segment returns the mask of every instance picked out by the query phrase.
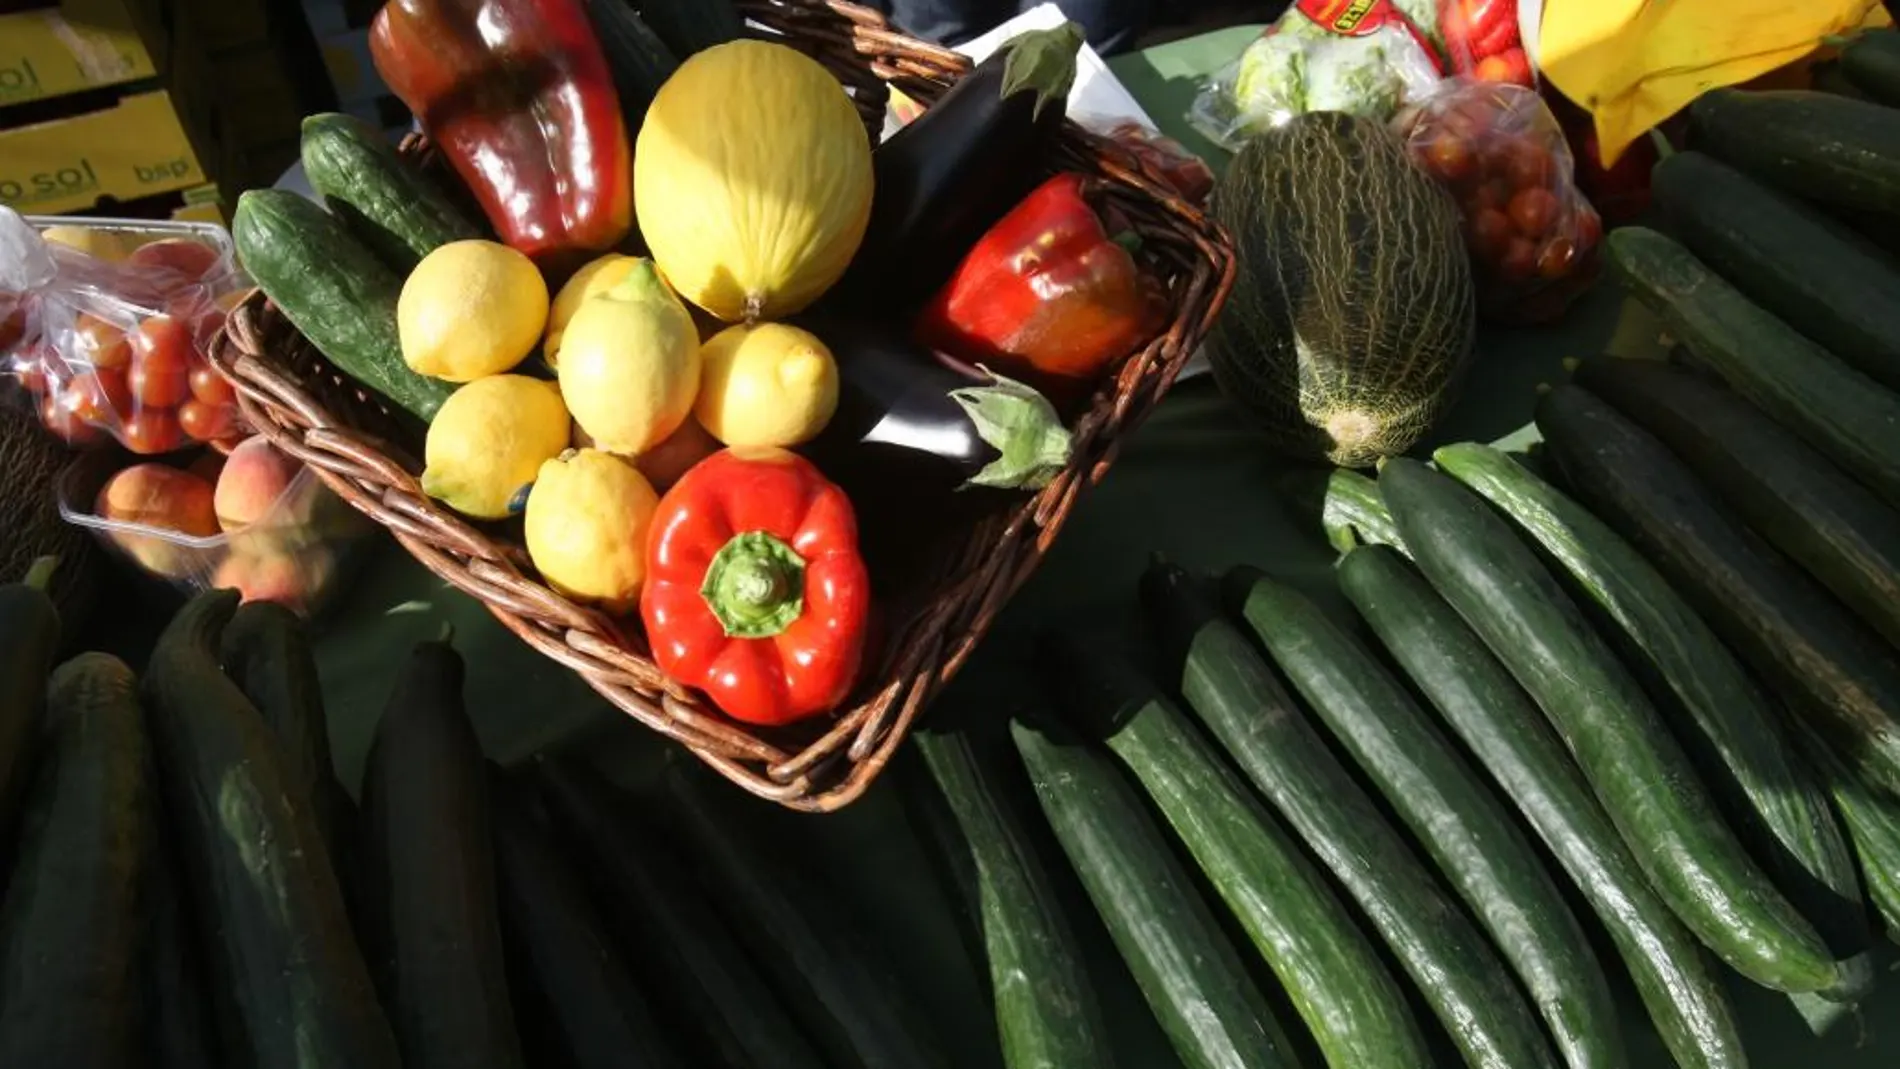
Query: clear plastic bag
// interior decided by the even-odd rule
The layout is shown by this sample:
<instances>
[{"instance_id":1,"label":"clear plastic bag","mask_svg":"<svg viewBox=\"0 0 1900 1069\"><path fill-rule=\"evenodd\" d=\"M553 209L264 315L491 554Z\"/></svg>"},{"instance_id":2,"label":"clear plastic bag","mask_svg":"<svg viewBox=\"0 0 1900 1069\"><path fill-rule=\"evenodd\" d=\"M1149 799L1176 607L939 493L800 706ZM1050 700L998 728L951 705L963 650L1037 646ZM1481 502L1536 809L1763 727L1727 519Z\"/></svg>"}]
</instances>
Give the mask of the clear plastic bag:
<instances>
[{"instance_id":1,"label":"clear plastic bag","mask_svg":"<svg viewBox=\"0 0 1900 1069\"><path fill-rule=\"evenodd\" d=\"M1239 57L1202 85L1189 112L1189 120L1201 133L1230 150L1299 114L1316 111L1342 111L1384 122L1405 104L1427 95L1440 80L1441 69L1425 37L1390 0L1348 5L1335 0L1300 0L1249 44Z\"/></svg>"},{"instance_id":2,"label":"clear plastic bag","mask_svg":"<svg viewBox=\"0 0 1900 1069\"><path fill-rule=\"evenodd\" d=\"M1438 0L1438 25L1449 73L1479 80L1533 87L1536 83L1519 20L1519 0Z\"/></svg>"},{"instance_id":3,"label":"clear plastic bag","mask_svg":"<svg viewBox=\"0 0 1900 1069\"><path fill-rule=\"evenodd\" d=\"M35 220L0 213L0 250L32 267L9 271L0 281L11 309L0 332L0 373L15 380L48 429L75 448L115 442L138 454L152 455L243 435L231 388L205 360L205 351L247 283L234 266L228 238L221 229L201 224Z\"/></svg>"},{"instance_id":4,"label":"clear plastic bag","mask_svg":"<svg viewBox=\"0 0 1900 1069\"><path fill-rule=\"evenodd\" d=\"M1557 121L1537 92L1516 85L1456 79L1445 82L1440 91L1394 118L1393 124L1416 162L1450 191L1458 204L1473 265L1481 313L1493 321L1524 324L1554 321L1594 280L1599 269L1602 226L1599 214L1575 186L1573 158Z\"/></svg>"}]
</instances>

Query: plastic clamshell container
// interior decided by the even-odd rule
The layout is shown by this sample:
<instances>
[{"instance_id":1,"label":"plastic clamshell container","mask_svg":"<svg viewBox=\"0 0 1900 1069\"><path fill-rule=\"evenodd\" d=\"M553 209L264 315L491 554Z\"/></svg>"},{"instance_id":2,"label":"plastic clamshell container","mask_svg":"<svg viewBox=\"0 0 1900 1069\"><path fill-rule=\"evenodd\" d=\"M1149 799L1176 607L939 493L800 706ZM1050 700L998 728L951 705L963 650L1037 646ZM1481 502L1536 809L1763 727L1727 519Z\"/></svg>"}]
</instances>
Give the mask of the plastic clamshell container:
<instances>
[{"instance_id":1,"label":"plastic clamshell container","mask_svg":"<svg viewBox=\"0 0 1900 1069\"><path fill-rule=\"evenodd\" d=\"M51 215L27 215L22 218L37 230L44 231L55 228L75 229L96 232L119 239L128 253L138 246L166 239L194 240L209 245L219 252L218 270L206 274L206 279L239 275L234 244L228 230L216 224L184 220L160 220L76 217ZM239 279L247 287L249 281Z\"/></svg>"},{"instance_id":2,"label":"plastic clamshell container","mask_svg":"<svg viewBox=\"0 0 1900 1069\"><path fill-rule=\"evenodd\" d=\"M151 459L107 449L79 454L62 472L55 487L63 520L90 531L106 549L153 577L191 595L211 588L235 588L249 600L276 600L309 617L321 610L376 528L323 485L307 468L299 471L258 520L239 529L208 536L194 536L151 524L112 519L96 514L98 494L116 473L139 464L158 464L189 472L191 453Z\"/></svg>"}]
</instances>

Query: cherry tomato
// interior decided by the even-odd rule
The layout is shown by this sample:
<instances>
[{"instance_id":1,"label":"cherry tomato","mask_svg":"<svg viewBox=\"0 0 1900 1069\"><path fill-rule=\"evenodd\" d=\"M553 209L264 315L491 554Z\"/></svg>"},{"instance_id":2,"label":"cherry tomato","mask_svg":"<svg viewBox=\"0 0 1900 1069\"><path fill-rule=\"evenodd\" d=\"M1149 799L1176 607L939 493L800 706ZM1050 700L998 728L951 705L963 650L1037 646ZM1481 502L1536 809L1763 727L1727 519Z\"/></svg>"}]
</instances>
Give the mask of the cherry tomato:
<instances>
[{"instance_id":1,"label":"cherry tomato","mask_svg":"<svg viewBox=\"0 0 1900 1069\"><path fill-rule=\"evenodd\" d=\"M1543 145L1529 139L1513 139L1506 167L1506 176L1511 185L1520 190L1528 188L1548 188L1552 185L1556 167L1553 157Z\"/></svg>"},{"instance_id":2,"label":"cherry tomato","mask_svg":"<svg viewBox=\"0 0 1900 1069\"><path fill-rule=\"evenodd\" d=\"M97 368L122 369L131 361L131 347L124 331L108 322L90 314L80 314L75 321L74 334L74 346L77 357Z\"/></svg>"},{"instance_id":3,"label":"cherry tomato","mask_svg":"<svg viewBox=\"0 0 1900 1069\"><path fill-rule=\"evenodd\" d=\"M1493 208L1482 208L1470 217L1467 226L1467 237L1470 250L1476 259L1487 263L1496 262L1506 249L1511 238L1511 224L1503 212Z\"/></svg>"},{"instance_id":4,"label":"cherry tomato","mask_svg":"<svg viewBox=\"0 0 1900 1069\"><path fill-rule=\"evenodd\" d=\"M45 366L39 359L20 358L9 364L5 373L16 380L20 386L37 399L46 391L48 384Z\"/></svg>"},{"instance_id":5,"label":"cherry tomato","mask_svg":"<svg viewBox=\"0 0 1900 1069\"><path fill-rule=\"evenodd\" d=\"M1498 261L1498 276L1506 282L1514 285L1530 280L1536 268L1536 246L1523 237L1513 237Z\"/></svg>"},{"instance_id":6,"label":"cherry tomato","mask_svg":"<svg viewBox=\"0 0 1900 1069\"><path fill-rule=\"evenodd\" d=\"M1507 211L1512 224L1520 235L1533 239L1540 238L1548 233L1558 213L1559 205L1554 194L1542 187L1529 187L1518 190L1511 199Z\"/></svg>"},{"instance_id":7,"label":"cherry tomato","mask_svg":"<svg viewBox=\"0 0 1900 1069\"><path fill-rule=\"evenodd\" d=\"M1455 185L1466 181L1474 173L1474 161L1468 143L1442 130L1435 135L1426 147L1425 156L1429 169L1446 183Z\"/></svg>"},{"instance_id":8,"label":"cherry tomato","mask_svg":"<svg viewBox=\"0 0 1900 1069\"><path fill-rule=\"evenodd\" d=\"M60 403L78 418L95 425L114 426L133 411L133 399L123 372L111 369L99 369L76 377L60 391Z\"/></svg>"},{"instance_id":9,"label":"cherry tomato","mask_svg":"<svg viewBox=\"0 0 1900 1069\"><path fill-rule=\"evenodd\" d=\"M183 323L172 317L158 316L143 320L132 340L133 359L128 376L128 383L135 397L144 405L163 408L175 406L190 395L189 376L195 357L190 338Z\"/></svg>"},{"instance_id":10,"label":"cherry tomato","mask_svg":"<svg viewBox=\"0 0 1900 1069\"><path fill-rule=\"evenodd\" d=\"M235 396L234 389L226 378L208 361L194 362L188 373L188 384L192 397L209 405L223 405L233 403Z\"/></svg>"},{"instance_id":11,"label":"cherry tomato","mask_svg":"<svg viewBox=\"0 0 1900 1069\"><path fill-rule=\"evenodd\" d=\"M158 315L143 319L129 338L134 360L157 360L161 366L185 367L195 353L190 325L181 318L168 315Z\"/></svg>"},{"instance_id":12,"label":"cherry tomato","mask_svg":"<svg viewBox=\"0 0 1900 1069\"><path fill-rule=\"evenodd\" d=\"M1488 208L1502 211L1506 209L1512 198L1512 190L1502 179L1490 179L1478 186L1473 196L1467 205L1467 214L1474 214L1478 210Z\"/></svg>"},{"instance_id":13,"label":"cherry tomato","mask_svg":"<svg viewBox=\"0 0 1900 1069\"><path fill-rule=\"evenodd\" d=\"M0 293L0 307L9 309L4 316L0 316L0 352L12 348L24 335L26 327L26 310L17 294Z\"/></svg>"},{"instance_id":14,"label":"cherry tomato","mask_svg":"<svg viewBox=\"0 0 1900 1069\"><path fill-rule=\"evenodd\" d=\"M1537 253L1535 265L1538 276L1547 280L1557 280L1567 275L1578 257L1576 245L1567 237L1557 236L1544 243Z\"/></svg>"},{"instance_id":15,"label":"cherry tomato","mask_svg":"<svg viewBox=\"0 0 1900 1069\"><path fill-rule=\"evenodd\" d=\"M80 419L60 402L60 394L48 393L40 403L39 412L42 423L50 432L72 447L82 447L94 444L102 440L105 434L105 430Z\"/></svg>"},{"instance_id":16,"label":"cherry tomato","mask_svg":"<svg viewBox=\"0 0 1900 1069\"><path fill-rule=\"evenodd\" d=\"M179 448L184 442L184 436L172 409L147 407L140 409L122 423L119 438L128 450L143 455L161 454Z\"/></svg>"},{"instance_id":17,"label":"cherry tomato","mask_svg":"<svg viewBox=\"0 0 1900 1069\"><path fill-rule=\"evenodd\" d=\"M1578 249L1586 253L1595 248L1602 238L1602 220L1594 209L1586 205L1580 208L1574 215L1575 243Z\"/></svg>"},{"instance_id":18,"label":"cherry tomato","mask_svg":"<svg viewBox=\"0 0 1900 1069\"><path fill-rule=\"evenodd\" d=\"M196 398L183 402L177 409L177 422L183 433L194 440L208 442L231 436L235 432L237 423L235 406L225 404L209 404Z\"/></svg>"}]
</instances>

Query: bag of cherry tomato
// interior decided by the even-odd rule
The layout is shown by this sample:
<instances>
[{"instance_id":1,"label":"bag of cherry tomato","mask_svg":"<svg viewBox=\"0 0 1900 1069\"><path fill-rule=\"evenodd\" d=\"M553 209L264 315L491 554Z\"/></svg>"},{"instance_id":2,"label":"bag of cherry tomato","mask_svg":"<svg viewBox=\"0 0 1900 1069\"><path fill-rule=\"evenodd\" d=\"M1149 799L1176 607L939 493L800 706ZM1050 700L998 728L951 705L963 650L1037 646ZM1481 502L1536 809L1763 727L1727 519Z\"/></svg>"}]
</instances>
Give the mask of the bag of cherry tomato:
<instances>
[{"instance_id":1,"label":"bag of cherry tomato","mask_svg":"<svg viewBox=\"0 0 1900 1069\"><path fill-rule=\"evenodd\" d=\"M38 232L12 213L0 222L8 247L25 250L50 267L29 290L9 295L14 308L0 354L0 371L23 388L47 429L74 447L87 447L115 440L135 454L156 455L198 444L227 442L242 435L232 388L205 359L205 352L244 287L227 247L197 229L181 224L63 224Z\"/></svg>"},{"instance_id":2,"label":"bag of cherry tomato","mask_svg":"<svg viewBox=\"0 0 1900 1069\"><path fill-rule=\"evenodd\" d=\"M1466 243L1471 254L1481 315L1497 323L1530 324L1554 321L1594 280L1599 270L1602 224L1597 212L1575 186L1573 158L1555 118L1536 91L1518 86L1460 79L1447 82L1439 92L1395 117L1394 126L1416 162L1451 192L1461 213Z\"/></svg>"},{"instance_id":3,"label":"bag of cherry tomato","mask_svg":"<svg viewBox=\"0 0 1900 1069\"><path fill-rule=\"evenodd\" d=\"M1520 25L1519 0L1438 0L1438 28L1451 73L1486 81L1531 86L1536 84L1533 68Z\"/></svg>"}]
</instances>

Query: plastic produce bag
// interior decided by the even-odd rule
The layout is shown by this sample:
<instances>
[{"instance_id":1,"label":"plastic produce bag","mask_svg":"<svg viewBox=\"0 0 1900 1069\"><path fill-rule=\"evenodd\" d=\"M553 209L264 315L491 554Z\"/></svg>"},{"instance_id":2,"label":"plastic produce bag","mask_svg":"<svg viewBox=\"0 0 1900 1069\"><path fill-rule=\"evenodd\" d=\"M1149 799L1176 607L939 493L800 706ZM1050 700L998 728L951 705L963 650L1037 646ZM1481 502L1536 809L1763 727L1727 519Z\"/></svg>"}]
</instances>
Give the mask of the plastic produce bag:
<instances>
[{"instance_id":1,"label":"plastic produce bag","mask_svg":"<svg viewBox=\"0 0 1900 1069\"><path fill-rule=\"evenodd\" d=\"M1384 122L1403 105L1427 95L1441 78L1441 69L1423 35L1390 0L1374 0L1369 4L1332 0L1300 0L1245 48L1240 57L1202 86L1189 113L1189 121L1209 139L1233 151L1251 136L1284 123L1294 115L1315 111L1342 111Z\"/></svg>"},{"instance_id":2,"label":"plastic produce bag","mask_svg":"<svg viewBox=\"0 0 1900 1069\"><path fill-rule=\"evenodd\" d=\"M1520 25L1519 0L1438 0L1438 26L1443 42L1444 56L1450 73L1486 81L1535 86L1535 78Z\"/></svg>"},{"instance_id":3,"label":"plastic produce bag","mask_svg":"<svg viewBox=\"0 0 1900 1069\"><path fill-rule=\"evenodd\" d=\"M1596 279L1603 225L1597 212L1575 187L1573 159L1559 124L1536 91L1515 85L1459 79L1446 82L1439 92L1393 119L1414 160L1450 191L1458 203L1473 264L1481 314L1496 322L1526 324L1553 321Z\"/></svg>"},{"instance_id":4,"label":"plastic produce bag","mask_svg":"<svg viewBox=\"0 0 1900 1069\"><path fill-rule=\"evenodd\" d=\"M0 341L0 372L14 380L37 410L44 426L72 446L85 447L115 440L133 453L150 455L242 435L232 390L203 355L243 286L227 246L188 224L140 223L60 226L41 231L9 212L0 219L0 256L9 266L0 277L10 310Z\"/></svg>"}]
</instances>

